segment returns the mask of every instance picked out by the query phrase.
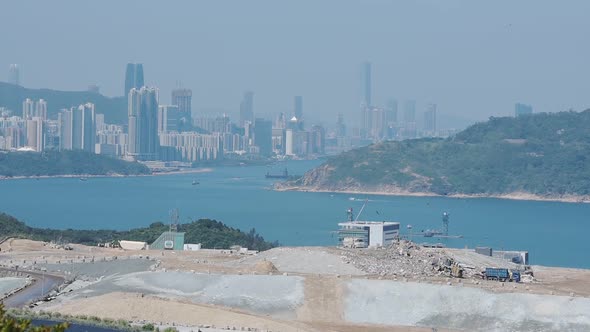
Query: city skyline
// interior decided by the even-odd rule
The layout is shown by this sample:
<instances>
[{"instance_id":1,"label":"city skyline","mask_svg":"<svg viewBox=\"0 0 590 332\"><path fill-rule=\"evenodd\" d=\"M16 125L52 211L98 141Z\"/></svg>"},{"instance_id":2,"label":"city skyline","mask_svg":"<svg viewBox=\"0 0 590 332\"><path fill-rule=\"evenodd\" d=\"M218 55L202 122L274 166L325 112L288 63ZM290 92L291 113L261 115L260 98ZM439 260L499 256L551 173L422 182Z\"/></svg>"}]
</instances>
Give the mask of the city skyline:
<instances>
[{"instance_id":1,"label":"city skyline","mask_svg":"<svg viewBox=\"0 0 590 332\"><path fill-rule=\"evenodd\" d=\"M460 5L457 1L438 3L427 1L407 3L390 3L371 1L360 3L328 1L318 4L307 1L284 5L284 10L267 1L251 1L248 5L237 3L228 12L226 4L210 2L201 3L181 2L182 14L167 4L139 7L132 2L119 4L120 9L115 12L105 9L104 3L84 5L69 3L66 10L56 11L57 6L40 2L33 7L18 3L5 4L5 13L31 12L50 36L67 36L71 38L85 38L97 49L110 52L73 51L59 56L37 52L52 45L66 49L68 42L49 37L36 46L25 41L35 39L36 29L25 27L7 37L0 63L6 71L10 63L18 63L21 69L21 81L25 86L63 90L83 90L90 84L98 84L106 96L120 95L123 89L120 72L127 62L144 63L147 85L157 85L165 94L162 102L170 103L168 94L179 82L193 90L193 108L197 111L236 112L243 91L250 90L256 93L257 113L265 114L290 111L292 95L305 95L308 120L323 121L335 119L339 112L350 118L357 112L359 99L358 67L364 60L373 63L373 104L384 105L389 98L414 99L423 103L436 102L440 115L447 114L471 120L482 120L491 116L512 115L514 103L521 101L531 104L539 112L586 108L589 103L584 89L590 51L582 42L588 24L581 16L590 5L580 1L552 4L527 1L510 4L510 12L501 3L494 6L479 4ZM135 38L112 38L122 32L136 29L128 18L129 11L157 24L147 24ZM169 48L152 48L153 38L177 44L190 40L181 51L170 52ZM16 16L4 15L0 27L19 25ZM335 6L340 10L326 24L325 17ZM99 29L90 29L101 24L107 16L112 23ZM274 15L259 16L262 8ZM71 24L48 24L50 19ZM509 48L511 56L497 52ZM90 10L95 14L91 17L82 14ZM410 17L422 17L418 23ZM305 25L297 17L305 17ZM79 27L72 32L72 23Z\"/></svg>"}]
</instances>

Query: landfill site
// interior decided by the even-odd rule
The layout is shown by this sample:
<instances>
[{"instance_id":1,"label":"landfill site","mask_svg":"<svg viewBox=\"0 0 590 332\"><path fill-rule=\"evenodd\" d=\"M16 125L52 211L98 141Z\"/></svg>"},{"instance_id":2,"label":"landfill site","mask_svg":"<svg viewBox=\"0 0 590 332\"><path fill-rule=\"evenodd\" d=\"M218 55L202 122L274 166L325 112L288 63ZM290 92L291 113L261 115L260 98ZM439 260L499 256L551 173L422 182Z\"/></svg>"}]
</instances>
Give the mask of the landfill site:
<instances>
[{"instance_id":1,"label":"landfill site","mask_svg":"<svg viewBox=\"0 0 590 332\"><path fill-rule=\"evenodd\" d=\"M67 248L29 240L9 239L0 244L0 295L7 306L25 306L34 311L125 320L138 325L152 323L158 326L173 326L180 331L435 331L590 331L590 270L532 266L526 268L503 259L478 253L471 249L427 248L406 240L399 240L381 248L309 247L281 247L258 253L235 250L142 250L71 245ZM490 266L511 271L522 271L518 281L486 280L484 270ZM41 282L50 276L54 283Z\"/></svg>"}]
</instances>

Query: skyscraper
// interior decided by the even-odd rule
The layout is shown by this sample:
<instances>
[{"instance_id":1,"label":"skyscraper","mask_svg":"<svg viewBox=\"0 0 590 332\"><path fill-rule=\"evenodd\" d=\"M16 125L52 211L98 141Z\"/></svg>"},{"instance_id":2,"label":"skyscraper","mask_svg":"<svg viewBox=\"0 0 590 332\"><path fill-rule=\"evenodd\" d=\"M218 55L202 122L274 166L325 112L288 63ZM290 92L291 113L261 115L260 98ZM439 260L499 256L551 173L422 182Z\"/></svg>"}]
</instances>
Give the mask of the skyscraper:
<instances>
[{"instance_id":1,"label":"skyscraper","mask_svg":"<svg viewBox=\"0 0 590 332\"><path fill-rule=\"evenodd\" d=\"M344 122L344 117L342 113L339 113L337 119L337 125L336 136L338 137L342 137L346 136L346 126Z\"/></svg>"},{"instance_id":2,"label":"skyscraper","mask_svg":"<svg viewBox=\"0 0 590 332\"><path fill-rule=\"evenodd\" d=\"M65 150L73 150L73 142L72 119L72 110L64 109L58 114L59 132L59 147L60 151Z\"/></svg>"},{"instance_id":3,"label":"skyscraper","mask_svg":"<svg viewBox=\"0 0 590 332\"><path fill-rule=\"evenodd\" d=\"M523 116L524 115L528 115L533 113L533 109L531 105L528 105L520 103L516 103L515 106L515 117Z\"/></svg>"},{"instance_id":4,"label":"skyscraper","mask_svg":"<svg viewBox=\"0 0 590 332\"><path fill-rule=\"evenodd\" d=\"M264 156L272 156L272 121L260 118L256 118L254 125L254 144L259 147L260 154Z\"/></svg>"},{"instance_id":5,"label":"skyscraper","mask_svg":"<svg viewBox=\"0 0 590 332\"><path fill-rule=\"evenodd\" d=\"M127 96L132 88L138 89L144 86L144 77L143 68L142 64L128 63L126 68L125 83L125 90L124 95Z\"/></svg>"},{"instance_id":6,"label":"skyscraper","mask_svg":"<svg viewBox=\"0 0 590 332\"><path fill-rule=\"evenodd\" d=\"M371 93L372 93L371 88L371 63L367 61L362 64L361 77L361 107L365 107L369 108L372 106Z\"/></svg>"},{"instance_id":7,"label":"skyscraper","mask_svg":"<svg viewBox=\"0 0 590 332\"><path fill-rule=\"evenodd\" d=\"M404 105L404 122L407 124L411 123L415 123L415 117L416 101L414 100L407 100Z\"/></svg>"},{"instance_id":8,"label":"skyscraper","mask_svg":"<svg viewBox=\"0 0 590 332\"><path fill-rule=\"evenodd\" d=\"M398 103L396 99L390 99L387 104L386 113L386 119L387 125L392 125L397 123L398 121Z\"/></svg>"},{"instance_id":9,"label":"skyscraper","mask_svg":"<svg viewBox=\"0 0 590 332\"><path fill-rule=\"evenodd\" d=\"M324 154L325 150L325 130L322 126L318 125L314 125L311 129L311 147L312 151L311 152L315 154Z\"/></svg>"},{"instance_id":10,"label":"skyscraper","mask_svg":"<svg viewBox=\"0 0 590 332\"><path fill-rule=\"evenodd\" d=\"M33 117L34 113L34 107L35 103L31 99L27 98L23 101L23 111L22 116L24 120L30 119Z\"/></svg>"},{"instance_id":11,"label":"skyscraper","mask_svg":"<svg viewBox=\"0 0 590 332\"><path fill-rule=\"evenodd\" d=\"M44 121L47 120L47 102L43 99L39 99L39 101L37 101L35 105L35 109L34 116L42 118Z\"/></svg>"},{"instance_id":12,"label":"skyscraper","mask_svg":"<svg viewBox=\"0 0 590 332\"><path fill-rule=\"evenodd\" d=\"M427 135L432 136L436 136L436 119L437 105L435 104L428 104L427 109L424 114L424 129Z\"/></svg>"},{"instance_id":13,"label":"skyscraper","mask_svg":"<svg viewBox=\"0 0 590 332\"><path fill-rule=\"evenodd\" d=\"M192 107L191 109L192 90L188 89L176 89L172 91L172 105L178 106L178 110L184 115L187 114L190 118Z\"/></svg>"},{"instance_id":14,"label":"skyscraper","mask_svg":"<svg viewBox=\"0 0 590 332\"><path fill-rule=\"evenodd\" d=\"M139 160L156 160L159 148L158 127L158 89L147 87L143 87L140 89L132 88L129 93L128 100L128 115L129 119L128 126L128 135L129 139L128 154L129 155Z\"/></svg>"},{"instance_id":15,"label":"skyscraper","mask_svg":"<svg viewBox=\"0 0 590 332\"><path fill-rule=\"evenodd\" d=\"M301 96L295 96L294 101L294 114L296 118L300 121L303 121L303 97Z\"/></svg>"},{"instance_id":16,"label":"skyscraper","mask_svg":"<svg viewBox=\"0 0 590 332\"><path fill-rule=\"evenodd\" d=\"M39 152L43 151L44 145L44 141L43 120L38 117L34 117L31 119L26 121L26 138L27 146L30 147L36 151Z\"/></svg>"},{"instance_id":17,"label":"skyscraper","mask_svg":"<svg viewBox=\"0 0 590 332\"><path fill-rule=\"evenodd\" d=\"M8 82L15 85L20 85L20 73L18 64L10 64L9 69L9 73Z\"/></svg>"},{"instance_id":18,"label":"skyscraper","mask_svg":"<svg viewBox=\"0 0 590 332\"><path fill-rule=\"evenodd\" d=\"M244 126L245 122L250 121L248 122L253 122L254 119L253 102L254 93L251 91L246 91L240 104L240 126Z\"/></svg>"},{"instance_id":19,"label":"skyscraper","mask_svg":"<svg viewBox=\"0 0 590 332\"><path fill-rule=\"evenodd\" d=\"M104 114L98 113L96 113L95 116L95 126L97 131L104 130L105 122Z\"/></svg>"},{"instance_id":20,"label":"skyscraper","mask_svg":"<svg viewBox=\"0 0 590 332\"><path fill-rule=\"evenodd\" d=\"M158 109L158 132L164 133L172 131L179 131L179 122L181 119L181 113L179 110L179 106L175 105L160 105Z\"/></svg>"},{"instance_id":21,"label":"skyscraper","mask_svg":"<svg viewBox=\"0 0 590 332\"><path fill-rule=\"evenodd\" d=\"M64 109L58 114L59 150L82 150L95 153L96 130L95 106L91 103L87 103L76 107L72 107L69 109Z\"/></svg>"},{"instance_id":22,"label":"skyscraper","mask_svg":"<svg viewBox=\"0 0 590 332\"><path fill-rule=\"evenodd\" d=\"M82 125L81 134L82 134L80 146L82 150L94 153L95 151L96 126L95 117L95 105L91 103L87 103L79 106L77 111L81 113L82 119Z\"/></svg>"}]
</instances>

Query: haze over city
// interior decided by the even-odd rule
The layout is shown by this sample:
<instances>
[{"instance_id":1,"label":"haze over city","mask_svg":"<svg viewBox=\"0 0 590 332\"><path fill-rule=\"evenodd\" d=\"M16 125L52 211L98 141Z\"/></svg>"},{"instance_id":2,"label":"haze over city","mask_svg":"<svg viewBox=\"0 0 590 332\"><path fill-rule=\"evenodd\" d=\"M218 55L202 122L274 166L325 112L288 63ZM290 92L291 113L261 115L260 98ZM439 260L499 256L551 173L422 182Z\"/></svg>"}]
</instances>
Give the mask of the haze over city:
<instances>
[{"instance_id":1,"label":"haze over city","mask_svg":"<svg viewBox=\"0 0 590 332\"><path fill-rule=\"evenodd\" d=\"M33 88L48 88L60 90L85 90L89 84L99 85L102 95L123 96L125 65L130 61L144 64L146 85L159 87L162 103L169 103L170 91L180 85L193 90L193 113L227 113L236 119L244 90L255 92L255 114L270 117L279 112L292 112L293 95L304 95L306 120L334 123L339 112L344 114L346 122L351 124L359 121L361 63L372 62L373 98L375 106L384 106L389 98L417 100L417 112L423 112L428 103L437 103L441 127L463 127L473 121L486 119L492 115L512 115L517 102L531 104L536 112L550 112L570 109L583 110L588 106L587 82L590 54L587 38L590 24L585 17L590 8L587 1L552 2L548 1L503 1L490 3L457 1L313 1L281 2L257 1L185 1L165 2L147 1L53 2L23 1L2 3L0 14L0 28L4 31L0 65L5 74L10 63L19 63L22 86Z\"/></svg>"},{"instance_id":2,"label":"haze over city","mask_svg":"<svg viewBox=\"0 0 590 332\"><path fill-rule=\"evenodd\" d=\"M0 322L0 331L176 332L273 331L291 332L590 331L590 86L589 1L343 0L100 0L0 0Z\"/></svg>"}]
</instances>

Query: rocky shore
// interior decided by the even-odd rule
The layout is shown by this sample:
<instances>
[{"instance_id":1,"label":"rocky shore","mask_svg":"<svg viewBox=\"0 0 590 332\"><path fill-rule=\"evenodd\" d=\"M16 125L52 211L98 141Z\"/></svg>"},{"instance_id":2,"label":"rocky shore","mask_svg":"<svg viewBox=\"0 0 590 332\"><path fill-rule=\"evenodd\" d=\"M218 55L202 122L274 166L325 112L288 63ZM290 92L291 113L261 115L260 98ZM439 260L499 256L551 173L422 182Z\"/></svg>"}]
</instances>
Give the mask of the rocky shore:
<instances>
[{"instance_id":1,"label":"rocky shore","mask_svg":"<svg viewBox=\"0 0 590 332\"><path fill-rule=\"evenodd\" d=\"M491 198L517 200L536 201L545 201L571 203L590 203L590 196L564 195L559 196L555 195L540 195L524 192L516 192L500 194L457 194L441 195L431 192L421 192L409 191L405 189L393 186L375 189L367 188L341 188L306 186L301 186L282 183L275 185L273 189L277 191L293 191L314 192L337 193L341 193L363 195L403 196L420 197L439 197L462 198Z\"/></svg>"}]
</instances>

